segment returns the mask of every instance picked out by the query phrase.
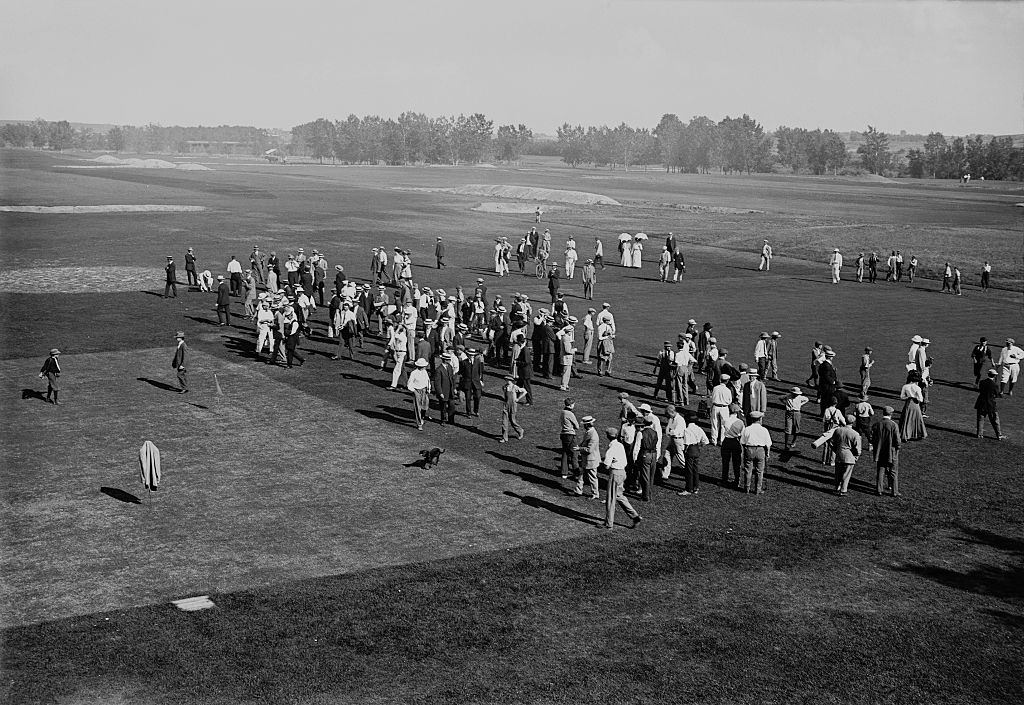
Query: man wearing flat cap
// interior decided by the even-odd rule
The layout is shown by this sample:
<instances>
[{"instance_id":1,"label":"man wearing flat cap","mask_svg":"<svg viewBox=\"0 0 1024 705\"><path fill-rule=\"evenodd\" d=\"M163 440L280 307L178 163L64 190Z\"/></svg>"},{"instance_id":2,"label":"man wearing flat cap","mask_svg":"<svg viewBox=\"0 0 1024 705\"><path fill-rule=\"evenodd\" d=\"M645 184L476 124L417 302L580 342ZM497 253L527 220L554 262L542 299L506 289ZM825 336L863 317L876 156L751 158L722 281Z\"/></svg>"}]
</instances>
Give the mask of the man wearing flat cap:
<instances>
[{"instance_id":1,"label":"man wearing flat cap","mask_svg":"<svg viewBox=\"0 0 1024 705\"><path fill-rule=\"evenodd\" d=\"M60 384L60 378L62 371L59 364L58 358L61 353L60 349L54 348L49 351L49 356L44 362L39 373L39 378L47 378L47 392L46 401L56 405L63 405L59 400Z\"/></svg>"},{"instance_id":2,"label":"man wearing flat cap","mask_svg":"<svg viewBox=\"0 0 1024 705\"><path fill-rule=\"evenodd\" d=\"M583 438L579 445L579 460L582 467L579 468L574 487L570 493L575 496L583 496L585 487L589 490L588 498L593 499L600 499L597 472L601 459L599 437L594 426L595 420L593 416L587 415L580 420L583 426L582 433Z\"/></svg>"},{"instance_id":3,"label":"man wearing flat cap","mask_svg":"<svg viewBox=\"0 0 1024 705\"><path fill-rule=\"evenodd\" d=\"M997 383L998 370L993 368L988 371L986 379L982 380L979 384L978 396L974 406L977 414L977 427L976 434L978 438L982 438L982 424L983 418L987 417L998 440L1002 440L1006 437L1001 434L1000 425L997 409L997 399L1000 395Z\"/></svg>"}]
</instances>

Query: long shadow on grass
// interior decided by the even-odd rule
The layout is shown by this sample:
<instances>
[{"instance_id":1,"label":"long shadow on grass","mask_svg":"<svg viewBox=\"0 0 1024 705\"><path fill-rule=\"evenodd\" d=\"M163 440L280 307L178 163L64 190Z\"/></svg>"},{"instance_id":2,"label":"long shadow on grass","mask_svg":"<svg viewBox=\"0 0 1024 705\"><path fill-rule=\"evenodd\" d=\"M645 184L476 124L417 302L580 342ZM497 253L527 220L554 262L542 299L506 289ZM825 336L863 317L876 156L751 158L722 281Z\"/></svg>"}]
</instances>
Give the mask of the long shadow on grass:
<instances>
[{"instance_id":1,"label":"long shadow on grass","mask_svg":"<svg viewBox=\"0 0 1024 705\"><path fill-rule=\"evenodd\" d=\"M496 468L504 474L517 476L525 481L560 491L565 490L560 478L552 477L549 470L541 466L510 455L503 454L495 451L486 451L486 454L507 463L535 469L545 476L541 476L523 471L518 471L499 466Z\"/></svg>"},{"instance_id":2,"label":"long shadow on grass","mask_svg":"<svg viewBox=\"0 0 1024 705\"><path fill-rule=\"evenodd\" d=\"M356 412L369 418L386 421L392 423L404 426L410 426L414 423L414 419L409 416L403 415L400 416L394 413L387 411L382 411L366 409L355 409ZM381 409L394 409L394 407L377 407Z\"/></svg>"},{"instance_id":3,"label":"long shadow on grass","mask_svg":"<svg viewBox=\"0 0 1024 705\"><path fill-rule=\"evenodd\" d=\"M537 497L520 495L510 491L504 491L504 495L517 499L528 506L541 509L545 509L558 515L591 525L598 526L602 524L602 520L566 507L547 501Z\"/></svg>"},{"instance_id":4,"label":"long shadow on grass","mask_svg":"<svg viewBox=\"0 0 1024 705\"><path fill-rule=\"evenodd\" d=\"M777 465L769 466L766 477L770 480L797 487L801 487L828 494L832 494L834 488L832 486L834 478L830 476L823 477L819 474L809 474L814 471L809 466L796 466L810 473L802 473L790 468ZM795 478L803 478L801 480Z\"/></svg>"},{"instance_id":5,"label":"long shadow on grass","mask_svg":"<svg viewBox=\"0 0 1024 705\"><path fill-rule=\"evenodd\" d=\"M218 326L218 321L215 319L202 318L195 316L187 315L184 317L196 322L214 326Z\"/></svg>"},{"instance_id":6,"label":"long shadow on grass","mask_svg":"<svg viewBox=\"0 0 1024 705\"><path fill-rule=\"evenodd\" d=\"M180 390L177 386L160 381L144 377L138 377L136 380L147 383L161 390L178 392Z\"/></svg>"},{"instance_id":7,"label":"long shadow on grass","mask_svg":"<svg viewBox=\"0 0 1024 705\"><path fill-rule=\"evenodd\" d=\"M226 336L225 347L228 350L245 359L258 359L255 350L255 346L251 341L236 337L230 336Z\"/></svg>"},{"instance_id":8,"label":"long shadow on grass","mask_svg":"<svg viewBox=\"0 0 1024 705\"><path fill-rule=\"evenodd\" d=\"M45 393L31 388L23 388L21 392L21 397L23 400L32 399L42 401L47 401Z\"/></svg>"},{"instance_id":9,"label":"long shadow on grass","mask_svg":"<svg viewBox=\"0 0 1024 705\"><path fill-rule=\"evenodd\" d=\"M126 491L112 487L101 487L99 492L121 502L135 504L142 504L141 500L136 496Z\"/></svg>"}]
</instances>

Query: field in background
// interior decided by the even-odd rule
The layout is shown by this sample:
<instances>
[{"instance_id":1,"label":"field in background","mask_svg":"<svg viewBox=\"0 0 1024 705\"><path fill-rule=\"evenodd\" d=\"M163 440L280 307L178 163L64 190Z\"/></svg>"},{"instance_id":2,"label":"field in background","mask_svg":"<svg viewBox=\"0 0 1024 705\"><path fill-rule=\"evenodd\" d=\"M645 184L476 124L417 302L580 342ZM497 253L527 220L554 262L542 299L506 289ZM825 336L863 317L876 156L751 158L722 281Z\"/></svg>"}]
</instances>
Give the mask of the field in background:
<instances>
[{"instance_id":1,"label":"field in background","mask_svg":"<svg viewBox=\"0 0 1024 705\"><path fill-rule=\"evenodd\" d=\"M0 276L31 267L153 267L155 280L141 292L135 271L120 293L71 294L56 281L0 295L0 375L5 425L0 451L4 697L11 702L546 702L699 700L709 702L1006 702L1021 699L1024 555L1019 460L1023 416L1016 398L1000 402L1009 442L975 441L967 352L978 335L1019 334L1020 300L1008 292L941 296L935 283L830 286L823 265L782 257L769 275L753 272L763 231L788 256L787 236L812 259L829 250L828 223L845 252L867 233L899 226L922 243L922 261L944 256L928 233L950 229L982 251L991 241L996 274L1012 270L1021 233L1009 190L920 188L806 179L605 174L528 166L521 170L218 166L214 172L58 171L39 153L3 152L5 203L206 205L202 214L0 215L3 234ZM816 337L837 347L843 379L854 381L860 348L875 347L875 407L894 402L909 336L919 332L935 340L930 437L904 452L901 502L874 498L870 463L862 459L850 499L832 497L830 474L812 451L770 462L768 495L749 498L717 485L717 458L705 451L701 497L677 498L678 478L658 490L640 529L601 534L599 504L565 497L555 466L554 424L563 394L544 380L535 384L536 405L522 410L526 441L498 446L500 409L489 395L480 420L460 418L457 429L414 431L407 396L383 390L388 378L374 369L381 343L371 339L353 362L328 360L333 348L321 338L303 342L308 363L290 371L254 363L250 327L217 328L209 294L160 299L162 257L195 246L202 266L218 271L230 254L318 248L356 277L366 276L370 246L407 245L426 266L437 234L449 241L449 270L416 269L420 283L449 288L485 277L492 293L527 292L535 303L547 301L543 286L531 278L498 279L487 272L493 235L523 233L531 217L472 212L483 199L405 189L453 187L469 183L505 183L598 192L622 201L625 207L553 209L547 222L558 245L570 231L583 249L599 233L612 260L614 238L620 230L676 231L688 253L687 281L674 287L658 283L652 246L641 271L610 267L599 275L597 299L612 302L620 328L615 378L585 377L573 386L579 411L611 422L619 390L650 401L652 355L692 317L710 321L735 361L749 361L758 330L782 330L782 377L802 384L810 345ZM166 487L139 506L117 499L143 493L134 472L138 446L148 437L165 450ZM53 344L65 351L65 407L41 404L35 374ZM193 395L172 394L174 330L184 329L196 355ZM178 614L166 602L198 593L211 594L216 610ZM436 444L448 449L438 469L415 467L418 449ZM764 210L764 214L689 212L665 204ZM564 286L574 314L586 308L575 281ZM767 423L778 438L782 414L774 403ZM490 370L486 392L497 392L501 371Z\"/></svg>"}]
</instances>

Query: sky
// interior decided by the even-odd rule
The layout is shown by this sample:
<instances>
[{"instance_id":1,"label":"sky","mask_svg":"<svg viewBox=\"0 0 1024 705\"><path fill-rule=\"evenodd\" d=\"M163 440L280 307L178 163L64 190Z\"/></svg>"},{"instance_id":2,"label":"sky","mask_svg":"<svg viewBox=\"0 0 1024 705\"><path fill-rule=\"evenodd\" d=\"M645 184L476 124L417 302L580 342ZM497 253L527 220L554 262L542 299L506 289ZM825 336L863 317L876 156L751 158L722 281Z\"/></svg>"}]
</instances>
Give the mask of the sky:
<instances>
[{"instance_id":1,"label":"sky","mask_svg":"<svg viewBox=\"0 0 1024 705\"><path fill-rule=\"evenodd\" d=\"M48 119L90 123L188 125L236 124L286 128L322 117L342 120L350 114L395 117L408 109L432 116L482 112L497 124L524 123L535 132L553 134L560 124L655 126L664 113L717 119L747 113L769 129L781 126L863 131L869 124L889 133L1006 134L1024 131L1024 2L710 2L623 0L410 1L250 0L0 0L0 119Z\"/></svg>"}]
</instances>

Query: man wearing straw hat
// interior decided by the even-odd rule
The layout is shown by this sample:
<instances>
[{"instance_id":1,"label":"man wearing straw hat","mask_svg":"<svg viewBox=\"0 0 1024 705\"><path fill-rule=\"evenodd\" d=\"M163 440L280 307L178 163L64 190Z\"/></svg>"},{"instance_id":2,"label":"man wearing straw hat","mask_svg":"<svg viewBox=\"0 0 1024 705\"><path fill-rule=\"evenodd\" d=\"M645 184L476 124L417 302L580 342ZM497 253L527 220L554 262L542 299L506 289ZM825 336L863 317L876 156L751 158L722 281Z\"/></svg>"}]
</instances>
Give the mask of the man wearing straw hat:
<instances>
[{"instance_id":1,"label":"man wearing straw hat","mask_svg":"<svg viewBox=\"0 0 1024 705\"><path fill-rule=\"evenodd\" d=\"M415 420L418 430L422 430L424 422L429 418L429 396L430 380L427 370L428 363L425 359L420 358L415 361L415 369L409 374L407 382L407 389L413 393L413 401Z\"/></svg>"},{"instance_id":2,"label":"man wearing straw hat","mask_svg":"<svg viewBox=\"0 0 1024 705\"><path fill-rule=\"evenodd\" d=\"M40 379L46 376L47 382L47 392L46 401L50 402L55 405L63 405L59 400L60 383L59 379L62 372L59 363L58 358L61 353L60 349L54 348L49 351L49 357L44 361L39 374Z\"/></svg>"},{"instance_id":3,"label":"man wearing straw hat","mask_svg":"<svg viewBox=\"0 0 1024 705\"><path fill-rule=\"evenodd\" d=\"M843 257L838 248L834 248L833 252L829 259L832 281L833 284L838 284L841 279L840 273L843 263Z\"/></svg>"}]
</instances>

